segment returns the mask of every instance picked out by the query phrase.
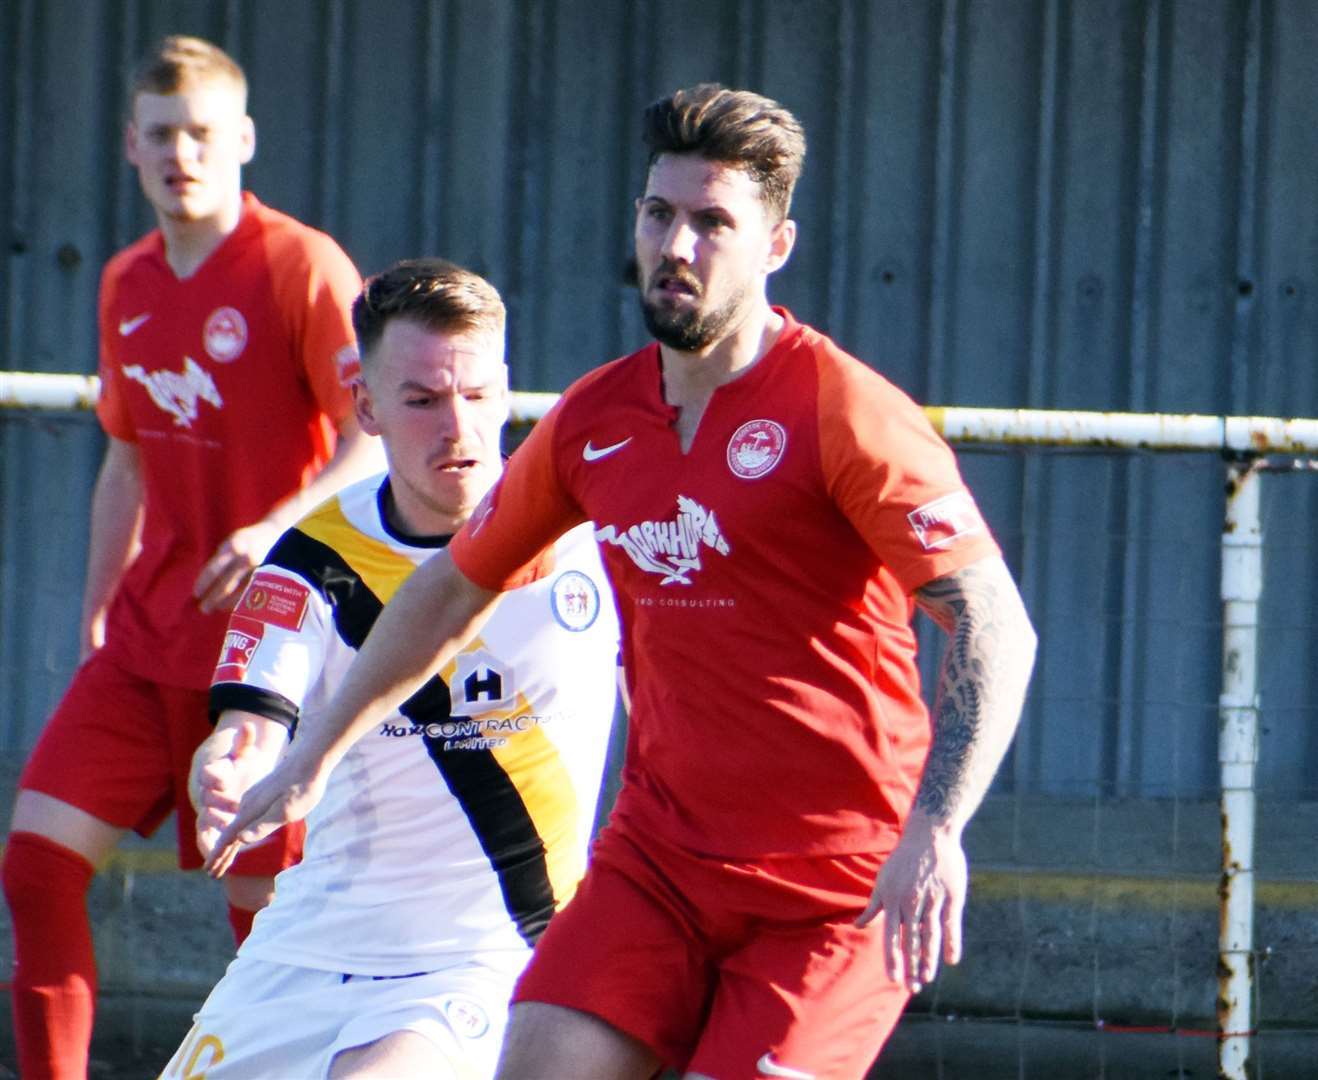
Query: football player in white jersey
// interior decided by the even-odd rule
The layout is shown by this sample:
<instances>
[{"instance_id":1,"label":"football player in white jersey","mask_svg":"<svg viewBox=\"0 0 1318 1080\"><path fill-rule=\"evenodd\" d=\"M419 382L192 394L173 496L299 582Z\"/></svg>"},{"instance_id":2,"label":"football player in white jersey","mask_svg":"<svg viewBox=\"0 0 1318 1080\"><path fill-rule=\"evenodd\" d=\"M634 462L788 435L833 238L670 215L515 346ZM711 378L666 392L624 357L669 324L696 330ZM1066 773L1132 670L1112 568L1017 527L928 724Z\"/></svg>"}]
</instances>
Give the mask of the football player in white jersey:
<instances>
[{"instance_id":1,"label":"football player in white jersey","mask_svg":"<svg viewBox=\"0 0 1318 1080\"><path fill-rule=\"evenodd\" d=\"M202 1008L193 1028L162 1074L163 1080L418 1076L472 1079L493 1076L512 986L549 916L569 898L584 867L615 701L619 627L589 524L569 533L508 599L467 650L352 750L327 780L324 797L309 819L304 859L277 879L275 898ZM364 374L353 392L362 429L383 437L388 473L351 486L307 515L277 543L236 606L211 690L217 729L193 759L192 794L198 808L198 843L207 852L248 786L267 773L296 731L299 715L329 698L383 606L411 571L460 527L501 472L500 435L508 414L503 305L493 287L476 274L438 260L411 260L369 279L352 310Z\"/></svg>"}]
</instances>

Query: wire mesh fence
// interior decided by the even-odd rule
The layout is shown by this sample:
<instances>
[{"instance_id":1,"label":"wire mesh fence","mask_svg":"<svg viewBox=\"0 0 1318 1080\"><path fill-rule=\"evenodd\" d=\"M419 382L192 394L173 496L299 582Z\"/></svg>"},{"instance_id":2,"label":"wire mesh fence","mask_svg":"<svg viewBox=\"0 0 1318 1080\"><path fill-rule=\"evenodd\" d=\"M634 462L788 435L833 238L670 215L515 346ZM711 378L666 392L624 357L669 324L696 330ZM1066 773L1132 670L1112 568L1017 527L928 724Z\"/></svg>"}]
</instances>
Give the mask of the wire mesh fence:
<instances>
[{"instance_id":1,"label":"wire mesh fence","mask_svg":"<svg viewBox=\"0 0 1318 1080\"><path fill-rule=\"evenodd\" d=\"M964 962L947 970L914 1001L873 1074L877 1077L1198 1077L1218 1074L1223 822L1219 797L1224 625L1221 586L1226 424L1217 425L1219 444L1155 452L1141 435L1129 447L1104 445L1091 428L1067 447L966 444L962 467L1020 580L1041 640L1035 679L1016 743L966 838L973 873ZM1257 619L1258 759L1249 1077L1318 1079L1318 826L1318 673L1309 659L1318 595L1310 532L1318 516L1318 478L1282 421L1268 421L1258 450L1279 438L1288 456L1264 459L1259 514L1264 572ZM72 670L90 487L101 444L87 413L0 409L0 684L6 687L1 743L9 757L21 758ZM940 636L928 625L920 628L926 684L934 679ZM133 902L150 904L151 874L140 874ZM129 983L118 989L148 1003L153 988Z\"/></svg>"}]
</instances>

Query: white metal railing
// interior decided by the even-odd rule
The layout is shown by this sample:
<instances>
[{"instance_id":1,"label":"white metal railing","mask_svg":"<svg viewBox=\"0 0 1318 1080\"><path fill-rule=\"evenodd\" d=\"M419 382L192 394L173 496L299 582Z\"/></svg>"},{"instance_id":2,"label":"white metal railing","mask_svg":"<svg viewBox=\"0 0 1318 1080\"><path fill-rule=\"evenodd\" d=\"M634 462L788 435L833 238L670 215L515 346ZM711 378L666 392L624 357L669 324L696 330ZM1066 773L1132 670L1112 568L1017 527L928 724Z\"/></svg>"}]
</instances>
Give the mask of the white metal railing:
<instances>
[{"instance_id":1,"label":"white metal railing","mask_svg":"<svg viewBox=\"0 0 1318 1080\"><path fill-rule=\"evenodd\" d=\"M925 411L936 428L950 443L1022 445L1162 451L1219 451L1230 455L1222 540L1221 595L1223 606L1223 679L1219 703L1222 837L1222 860L1219 953L1218 1036L1219 1075L1236 1080L1246 1078L1254 1025L1253 1004L1254 843L1259 722L1257 687L1257 614L1263 579L1263 537L1259 513L1261 454L1318 455L1318 419L948 407L928 407ZM92 408L100 388L97 377L0 371L0 408L75 410ZM541 419L559 396L552 393L513 392L511 408L513 422L526 423Z\"/></svg>"}]
</instances>

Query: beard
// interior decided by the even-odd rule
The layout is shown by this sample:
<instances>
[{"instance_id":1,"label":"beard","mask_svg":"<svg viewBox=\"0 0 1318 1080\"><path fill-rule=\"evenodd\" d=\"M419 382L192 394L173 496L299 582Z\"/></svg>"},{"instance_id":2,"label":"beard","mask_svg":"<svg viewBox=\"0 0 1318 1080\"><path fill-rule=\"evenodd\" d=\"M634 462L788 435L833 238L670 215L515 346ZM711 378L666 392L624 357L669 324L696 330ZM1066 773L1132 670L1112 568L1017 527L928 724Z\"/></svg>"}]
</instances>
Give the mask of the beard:
<instances>
[{"instance_id":1,"label":"beard","mask_svg":"<svg viewBox=\"0 0 1318 1080\"><path fill-rule=\"evenodd\" d=\"M744 292L731 296L720 306L712 310L703 311L696 308L674 309L668 307L664 301L650 301L642 290L640 301L644 323L649 333L663 345L681 352L698 352L715 343L725 336L741 309ZM698 285L695 280L662 265L651 277L652 282L663 276L677 276L693 289L693 295L699 298Z\"/></svg>"}]
</instances>

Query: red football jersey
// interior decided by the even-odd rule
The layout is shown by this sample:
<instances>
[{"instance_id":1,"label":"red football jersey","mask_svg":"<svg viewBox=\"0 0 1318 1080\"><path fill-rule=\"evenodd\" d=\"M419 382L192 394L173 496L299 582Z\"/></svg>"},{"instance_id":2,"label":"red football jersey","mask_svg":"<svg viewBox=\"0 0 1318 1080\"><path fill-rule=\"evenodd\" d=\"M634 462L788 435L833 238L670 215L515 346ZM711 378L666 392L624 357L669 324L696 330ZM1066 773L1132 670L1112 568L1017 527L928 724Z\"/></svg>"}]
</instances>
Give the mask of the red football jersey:
<instances>
[{"instance_id":1,"label":"red football jersey","mask_svg":"<svg viewBox=\"0 0 1318 1080\"><path fill-rule=\"evenodd\" d=\"M162 235L156 230L116 255L105 267L100 289L101 394L96 411L107 434L137 444L141 457L146 501L141 553L126 572L107 614L107 649L129 671L164 683L206 689L223 639L229 613L201 614L191 594L195 578L220 542L237 528L261 519L273 506L310 480L333 455L337 424L352 411L351 395L345 383L358 367L349 310L362 282L350 259L331 238L265 206L245 192L241 222L191 277L180 281L166 262Z\"/></svg>"},{"instance_id":2,"label":"red football jersey","mask_svg":"<svg viewBox=\"0 0 1318 1080\"><path fill-rule=\"evenodd\" d=\"M678 412L664 401L657 344L600 368L576 382L512 458L501 481L450 547L466 576L488 588L503 588L543 544L577 521L593 520L623 617L632 714L623 785L613 819L638 830L661 830L669 839L697 852L733 856L884 851L894 844L914 796L931 734L920 692L910 594L927 581L999 552L959 474L952 453L910 398L828 339L777 308L786 322L773 348L741 376L716 390L685 454L673 424Z\"/></svg>"}]
</instances>

